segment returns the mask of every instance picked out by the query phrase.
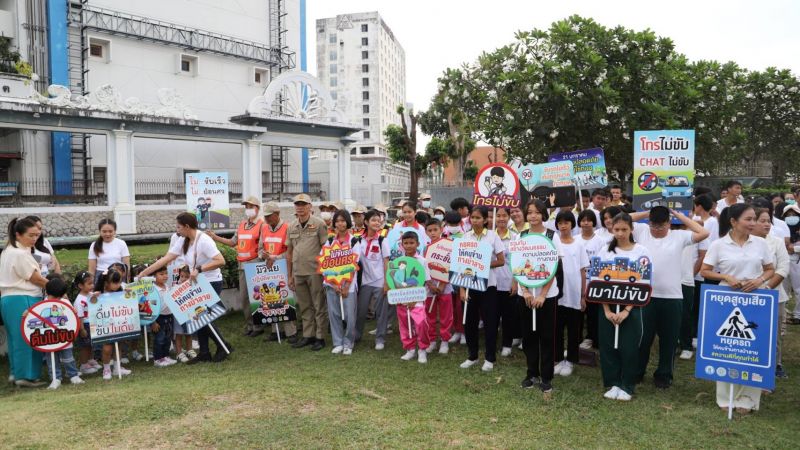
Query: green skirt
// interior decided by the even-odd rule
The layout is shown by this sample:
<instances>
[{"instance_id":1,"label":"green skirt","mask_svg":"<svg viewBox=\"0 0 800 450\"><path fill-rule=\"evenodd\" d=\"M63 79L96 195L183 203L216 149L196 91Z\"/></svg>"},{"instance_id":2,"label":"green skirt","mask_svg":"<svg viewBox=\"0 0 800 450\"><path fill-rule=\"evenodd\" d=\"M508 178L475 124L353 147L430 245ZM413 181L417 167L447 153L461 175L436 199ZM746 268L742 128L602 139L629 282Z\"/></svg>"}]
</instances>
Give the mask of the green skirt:
<instances>
[{"instance_id":1,"label":"green skirt","mask_svg":"<svg viewBox=\"0 0 800 450\"><path fill-rule=\"evenodd\" d=\"M23 295L0 296L0 308L6 328L8 347L8 355L11 375L17 380L36 380L40 378L42 365L42 353L33 350L24 340L21 333L21 324L23 312L43 298Z\"/></svg>"}]
</instances>

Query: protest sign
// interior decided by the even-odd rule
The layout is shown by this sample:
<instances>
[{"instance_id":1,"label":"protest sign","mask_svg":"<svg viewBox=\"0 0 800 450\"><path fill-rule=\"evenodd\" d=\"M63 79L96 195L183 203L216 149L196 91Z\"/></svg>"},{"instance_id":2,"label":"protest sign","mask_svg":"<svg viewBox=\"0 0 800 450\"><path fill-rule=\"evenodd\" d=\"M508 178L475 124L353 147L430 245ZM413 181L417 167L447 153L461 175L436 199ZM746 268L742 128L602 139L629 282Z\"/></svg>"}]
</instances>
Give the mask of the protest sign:
<instances>
[{"instance_id":1,"label":"protest sign","mask_svg":"<svg viewBox=\"0 0 800 450\"><path fill-rule=\"evenodd\" d=\"M551 240L544 234L533 233L513 239L508 242L509 257L508 262L513 278L521 285L528 288L536 288L545 285L555 275L559 261L558 251Z\"/></svg>"},{"instance_id":2,"label":"protest sign","mask_svg":"<svg viewBox=\"0 0 800 450\"><path fill-rule=\"evenodd\" d=\"M448 283L449 281L450 260L452 252L453 241L451 239L443 238L432 243L426 248L425 255L426 262L431 279L439 282Z\"/></svg>"},{"instance_id":3,"label":"protest sign","mask_svg":"<svg viewBox=\"0 0 800 450\"><path fill-rule=\"evenodd\" d=\"M24 312L21 323L21 334L26 343L34 349L41 352L57 352L70 346L77 337L80 325L80 321L72 306L62 300L43 300L33 305Z\"/></svg>"},{"instance_id":4,"label":"protest sign","mask_svg":"<svg viewBox=\"0 0 800 450\"><path fill-rule=\"evenodd\" d=\"M390 230L384 240L384 242L388 244L389 254L388 258L392 260L405 255L405 253L402 247L402 240L401 238L404 233L409 231L417 234L419 245L417 251L420 255L424 254L427 241L427 236L422 236L416 228L410 227L401 227L397 228L394 228Z\"/></svg>"},{"instance_id":5,"label":"protest sign","mask_svg":"<svg viewBox=\"0 0 800 450\"><path fill-rule=\"evenodd\" d=\"M297 320L295 292L289 289L287 263L285 259L278 259L271 265L265 262L248 263L243 265L250 302L250 311L252 315L254 324L264 325Z\"/></svg>"},{"instance_id":6,"label":"protest sign","mask_svg":"<svg viewBox=\"0 0 800 450\"><path fill-rule=\"evenodd\" d=\"M90 336L93 344L99 344L114 343L121 340L132 339L138 337L141 330L140 318L137 298L126 298L124 291L123 292L106 293L89 299L89 312Z\"/></svg>"},{"instance_id":7,"label":"protest sign","mask_svg":"<svg viewBox=\"0 0 800 450\"><path fill-rule=\"evenodd\" d=\"M386 279L389 289L387 296L388 304L394 304L424 302L426 297L425 278L425 271L424 267L420 261L413 257L403 256L389 262L386 275Z\"/></svg>"},{"instance_id":8,"label":"protest sign","mask_svg":"<svg viewBox=\"0 0 800 450\"><path fill-rule=\"evenodd\" d=\"M450 262L449 281L452 285L479 291L486 291L490 271L490 267L492 255L492 249L491 245L485 242L481 242L460 238L453 241Z\"/></svg>"},{"instance_id":9,"label":"protest sign","mask_svg":"<svg viewBox=\"0 0 800 450\"><path fill-rule=\"evenodd\" d=\"M335 238L332 243L328 243L322 247L322 254L317 256L318 268L317 273L321 274L326 282L335 286L340 286L344 284L353 282L358 268L358 254L356 250L351 247L349 242L343 245Z\"/></svg>"},{"instance_id":10,"label":"protest sign","mask_svg":"<svg viewBox=\"0 0 800 450\"><path fill-rule=\"evenodd\" d=\"M604 152L602 148L593 148L591 149L581 150L554 154L549 156L549 162L567 161L572 161L574 170L574 178L578 189L589 189L604 188L607 184L607 176L604 156Z\"/></svg>"},{"instance_id":11,"label":"protest sign","mask_svg":"<svg viewBox=\"0 0 800 450\"><path fill-rule=\"evenodd\" d=\"M600 257L594 256L590 258L590 264L587 274L589 281L587 288L587 302L602 303L624 306L630 305L639 307L647 305L650 300L651 293L652 261L644 256L633 262L628 257L617 257L609 261L603 261Z\"/></svg>"},{"instance_id":12,"label":"protest sign","mask_svg":"<svg viewBox=\"0 0 800 450\"><path fill-rule=\"evenodd\" d=\"M530 193L531 197L539 199L549 207L571 206L575 204L574 167L571 160L539 164L520 165L516 168L522 186Z\"/></svg>"},{"instance_id":13,"label":"protest sign","mask_svg":"<svg viewBox=\"0 0 800 450\"><path fill-rule=\"evenodd\" d=\"M186 173L186 191L187 211L196 214L199 229L204 230L208 229L212 230L230 228L230 216L228 174L223 172L204 172L202 173Z\"/></svg>"},{"instance_id":14,"label":"protest sign","mask_svg":"<svg viewBox=\"0 0 800 450\"><path fill-rule=\"evenodd\" d=\"M161 309L162 300L152 278L144 278L137 281L127 284L123 291L126 299L137 299L140 318L140 324L143 326L151 325L158 317Z\"/></svg>"},{"instance_id":15,"label":"protest sign","mask_svg":"<svg viewBox=\"0 0 800 450\"><path fill-rule=\"evenodd\" d=\"M700 305L698 325L698 337L695 374L697 378L720 381L770 390L774 389L776 364L775 357L778 329L778 297L777 290L757 290L747 293L724 286L702 284L700 294Z\"/></svg>"},{"instance_id":16,"label":"protest sign","mask_svg":"<svg viewBox=\"0 0 800 450\"><path fill-rule=\"evenodd\" d=\"M659 131L635 131L634 138L633 208L638 211L647 210L655 206L665 206L679 211L691 217L694 174L695 130L661 130ZM674 218L673 223L678 223Z\"/></svg>"},{"instance_id":17,"label":"protest sign","mask_svg":"<svg viewBox=\"0 0 800 450\"><path fill-rule=\"evenodd\" d=\"M478 205L485 206L489 208L505 208L518 207L520 203L519 181L516 173L509 165L502 163L492 163L483 167L477 174L474 185L473 205Z\"/></svg>"},{"instance_id":18,"label":"protest sign","mask_svg":"<svg viewBox=\"0 0 800 450\"><path fill-rule=\"evenodd\" d=\"M165 299L176 321L182 325L186 334L191 334L225 314L226 310L222 305L218 296L206 278L204 274L198 274L196 284L189 280L175 286L171 289Z\"/></svg>"}]
</instances>

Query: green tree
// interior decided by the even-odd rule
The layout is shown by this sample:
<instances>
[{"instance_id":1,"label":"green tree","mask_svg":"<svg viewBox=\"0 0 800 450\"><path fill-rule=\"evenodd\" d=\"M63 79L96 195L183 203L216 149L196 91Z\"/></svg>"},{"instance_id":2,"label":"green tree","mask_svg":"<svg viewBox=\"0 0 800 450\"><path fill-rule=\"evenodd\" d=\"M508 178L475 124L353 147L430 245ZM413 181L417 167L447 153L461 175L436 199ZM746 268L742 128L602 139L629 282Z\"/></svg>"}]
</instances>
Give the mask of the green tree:
<instances>
[{"instance_id":1,"label":"green tree","mask_svg":"<svg viewBox=\"0 0 800 450\"><path fill-rule=\"evenodd\" d=\"M404 107L399 106L397 110L401 120L401 126L393 125L389 125L384 131L384 136L387 142L388 155L393 162L408 163L410 171L409 201L416 204L419 196L419 176L421 171L424 167L424 163L418 164L423 156L417 154L416 149L416 134L418 117L413 110L406 111Z\"/></svg>"}]
</instances>

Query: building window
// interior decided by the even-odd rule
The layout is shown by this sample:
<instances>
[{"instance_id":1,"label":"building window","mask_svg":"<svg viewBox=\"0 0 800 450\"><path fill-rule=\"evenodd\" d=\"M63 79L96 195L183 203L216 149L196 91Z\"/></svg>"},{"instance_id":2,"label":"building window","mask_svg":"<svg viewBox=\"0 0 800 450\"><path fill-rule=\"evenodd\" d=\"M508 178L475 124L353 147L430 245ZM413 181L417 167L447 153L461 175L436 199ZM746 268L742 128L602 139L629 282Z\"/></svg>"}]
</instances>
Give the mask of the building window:
<instances>
[{"instance_id":1,"label":"building window","mask_svg":"<svg viewBox=\"0 0 800 450\"><path fill-rule=\"evenodd\" d=\"M331 33L329 36L329 43L334 44L337 42L337 36L335 33Z\"/></svg>"},{"instance_id":2,"label":"building window","mask_svg":"<svg viewBox=\"0 0 800 450\"><path fill-rule=\"evenodd\" d=\"M357 150L355 147L351 149L350 152L351 155L355 155L357 154Z\"/></svg>"},{"instance_id":3,"label":"building window","mask_svg":"<svg viewBox=\"0 0 800 450\"><path fill-rule=\"evenodd\" d=\"M368 59L368 53L370 52L366 51L362 51L362 59Z\"/></svg>"},{"instance_id":4,"label":"building window","mask_svg":"<svg viewBox=\"0 0 800 450\"><path fill-rule=\"evenodd\" d=\"M100 185L105 185L106 181L106 167L93 167L92 170L93 180L95 184Z\"/></svg>"},{"instance_id":5,"label":"building window","mask_svg":"<svg viewBox=\"0 0 800 450\"><path fill-rule=\"evenodd\" d=\"M368 24L362 24L361 27L361 32L368 32Z\"/></svg>"},{"instance_id":6,"label":"building window","mask_svg":"<svg viewBox=\"0 0 800 450\"><path fill-rule=\"evenodd\" d=\"M93 37L89 37L89 54L92 59L98 59L104 62L110 62L111 50L111 41L106 39L102 39Z\"/></svg>"},{"instance_id":7,"label":"building window","mask_svg":"<svg viewBox=\"0 0 800 450\"><path fill-rule=\"evenodd\" d=\"M332 88L337 86L337 78L333 77L331 77L329 83Z\"/></svg>"},{"instance_id":8,"label":"building window","mask_svg":"<svg viewBox=\"0 0 800 450\"><path fill-rule=\"evenodd\" d=\"M363 118L362 122L363 126L370 126L370 119L368 118Z\"/></svg>"},{"instance_id":9,"label":"building window","mask_svg":"<svg viewBox=\"0 0 800 450\"><path fill-rule=\"evenodd\" d=\"M364 73L368 73L369 71L369 65L367 64L362 64L362 72Z\"/></svg>"},{"instance_id":10,"label":"building window","mask_svg":"<svg viewBox=\"0 0 800 450\"><path fill-rule=\"evenodd\" d=\"M362 87L368 87L369 85L369 78L362 78Z\"/></svg>"},{"instance_id":11,"label":"building window","mask_svg":"<svg viewBox=\"0 0 800 450\"><path fill-rule=\"evenodd\" d=\"M336 74L337 72L337 65L335 64L331 64L329 69L329 73L332 74Z\"/></svg>"},{"instance_id":12,"label":"building window","mask_svg":"<svg viewBox=\"0 0 800 450\"><path fill-rule=\"evenodd\" d=\"M364 114L368 114L369 112L369 105L362 105L362 111Z\"/></svg>"},{"instance_id":13,"label":"building window","mask_svg":"<svg viewBox=\"0 0 800 450\"><path fill-rule=\"evenodd\" d=\"M369 100L369 91L363 91L362 94L362 100Z\"/></svg>"},{"instance_id":14,"label":"building window","mask_svg":"<svg viewBox=\"0 0 800 450\"><path fill-rule=\"evenodd\" d=\"M361 153L362 155L371 154L375 154L375 147L370 147L361 147ZM365 138L368 138L367 134L369 133L367 132L365 132Z\"/></svg>"},{"instance_id":15,"label":"building window","mask_svg":"<svg viewBox=\"0 0 800 450\"><path fill-rule=\"evenodd\" d=\"M177 73L192 76L197 76L199 72L198 71L199 60L197 56L185 54L180 54L178 60L178 67Z\"/></svg>"},{"instance_id":16,"label":"building window","mask_svg":"<svg viewBox=\"0 0 800 450\"><path fill-rule=\"evenodd\" d=\"M333 50L329 52L329 57L330 61L336 61L337 59L337 52L334 50Z\"/></svg>"},{"instance_id":17,"label":"building window","mask_svg":"<svg viewBox=\"0 0 800 450\"><path fill-rule=\"evenodd\" d=\"M368 131L364 131L363 134L363 138L366 139L370 139L370 132Z\"/></svg>"},{"instance_id":18,"label":"building window","mask_svg":"<svg viewBox=\"0 0 800 450\"><path fill-rule=\"evenodd\" d=\"M363 37L361 40L362 46L367 46L368 44L368 39L367 37Z\"/></svg>"},{"instance_id":19,"label":"building window","mask_svg":"<svg viewBox=\"0 0 800 450\"><path fill-rule=\"evenodd\" d=\"M260 67L253 67L252 85L261 86L266 86L269 82L270 74L268 68Z\"/></svg>"}]
</instances>

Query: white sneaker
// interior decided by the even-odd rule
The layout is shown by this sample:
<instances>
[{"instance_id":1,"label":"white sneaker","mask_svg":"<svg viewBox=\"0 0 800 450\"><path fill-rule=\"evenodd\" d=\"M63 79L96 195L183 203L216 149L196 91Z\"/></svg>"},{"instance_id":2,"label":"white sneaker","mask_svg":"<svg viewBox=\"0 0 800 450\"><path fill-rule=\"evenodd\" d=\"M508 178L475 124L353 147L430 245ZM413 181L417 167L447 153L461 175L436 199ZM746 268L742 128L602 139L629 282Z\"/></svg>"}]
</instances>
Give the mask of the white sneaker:
<instances>
[{"instance_id":1,"label":"white sneaker","mask_svg":"<svg viewBox=\"0 0 800 450\"><path fill-rule=\"evenodd\" d=\"M144 355L137 350L135 350L131 352L131 358L136 361L140 361L144 359Z\"/></svg>"},{"instance_id":2,"label":"white sneaker","mask_svg":"<svg viewBox=\"0 0 800 450\"><path fill-rule=\"evenodd\" d=\"M103 380L111 380L112 378L112 372L110 368L104 368L103 370L103 374L102 376Z\"/></svg>"},{"instance_id":3,"label":"white sneaker","mask_svg":"<svg viewBox=\"0 0 800 450\"><path fill-rule=\"evenodd\" d=\"M632 398L632 396L623 390L622 389L618 389L616 400L623 401L630 401Z\"/></svg>"},{"instance_id":4,"label":"white sneaker","mask_svg":"<svg viewBox=\"0 0 800 450\"><path fill-rule=\"evenodd\" d=\"M460 345L466 345L466 338L464 334L461 334L460 341Z\"/></svg>"},{"instance_id":5,"label":"white sneaker","mask_svg":"<svg viewBox=\"0 0 800 450\"><path fill-rule=\"evenodd\" d=\"M336 346L332 349L331 353L334 354L338 354L342 353L343 349L343 347L341 346Z\"/></svg>"},{"instance_id":6,"label":"white sneaker","mask_svg":"<svg viewBox=\"0 0 800 450\"><path fill-rule=\"evenodd\" d=\"M172 365L177 363L178 361L169 357L170 356L165 356L163 359L169 364L167 365Z\"/></svg>"},{"instance_id":7,"label":"white sneaker","mask_svg":"<svg viewBox=\"0 0 800 450\"><path fill-rule=\"evenodd\" d=\"M86 382L78 375L77 375L70 378L70 383L73 384L83 384Z\"/></svg>"},{"instance_id":8,"label":"white sneaker","mask_svg":"<svg viewBox=\"0 0 800 450\"><path fill-rule=\"evenodd\" d=\"M59 379L54 379L48 387L47 389L51 390L55 390L59 388L61 385L61 380Z\"/></svg>"},{"instance_id":9,"label":"white sneaker","mask_svg":"<svg viewBox=\"0 0 800 450\"><path fill-rule=\"evenodd\" d=\"M449 345L447 341L443 341L440 346L439 349L439 353L442 354L447 354L449 351Z\"/></svg>"},{"instance_id":10,"label":"white sneaker","mask_svg":"<svg viewBox=\"0 0 800 450\"><path fill-rule=\"evenodd\" d=\"M561 375L561 372L564 366L564 361L562 360L557 363L554 368L554 375Z\"/></svg>"},{"instance_id":11,"label":"white sneaker","mask_svg":"<svg viewBox=\"0 0 800 450\"><path fill-rule=\"evenodd\" d=\"M459 341L462 334L460 333L453 333L453 334L449 340L448 343L453 344L457 343Z\"/></svg>"},{"instance_id":12,"label":"white sneaker","mask_svg":"<svg viewBox=\"0 0 800 450\"><path fill-rule=\"evenodd\" d=\"M129 364L130 362L130 361L127 357L124 357L120 358L120 363L123 364Z\"/></svg>"},{"instance_id":13,"label":"white sneaker","mask_svg":"<svg viewBox=\"0 0 800 450\"><path fill-rule=\"evenodd\" d=\"M199 341L198 341L195 339L193 339L192 342L192 350L199 350ZM196 353L194 356L190 356L193 358L196 357Z\"/></svg>"},{"instance_id":14,"label":"white sneaker","mask_svg":"<svg viewBox=\"0 0 800 450\"><path fill-rule=\"evenodd\" d=\"M416 350L414 349L410 349L412 350L408 350L402 357L401 355L401 360L408 361L412 359L416 356Z\"/></svg>"},{"instance_id":15,"label":"white sneaker","mask_svg":"<svg viewBox=\"0 0 800 450\"><path fill-rule=\"evenodd\" d=\"M584 339L579 346L579 348L586 350L590 350L592 348L593 342L591 339Z\"/></svg>"},{"instance_id":16,"label":"white sneaker","mask_svg":"<svg viewBox=\"0 0 800 450\"><path fill-rule=\"evenodd\" d=\"M16 380L13 374L8 376L8 381L10 384L14 384Z\"/></svg>"},{"instance_id":17,"label":"white sneaker","mask_svg":"<svg viewBox=\"0 0 800 450\"><path fill-rule=\"evenodd\" d=\"M477 363L477 358L476 360L472 360L466 359L460 366L460 368L465 369L467 369L471 367Z\"/></svg>"},{"instance_id":18,"label":"white sneaker","mask_svg":"<svg viewBox=\"0 0 800 450\"><path fill-rule=\"evenodd\" d=\"M125 368L120 365L119 370L117 370L117 366L113 367L112 372L112 376L118 376L120 373L123 377L124 376L130 375L132 373L131 370Z\"/></svg>"},{"instance_id":19,"label":"white sneaker","mask_svg":"<svg viewBox=\"0 0 800 450\"><path fill-rule=\"evenodd\" d=\"M697 347L697 338L693 338L692 341L692 346L695 350Z\"/></svg>"},{"instance_id":20,"label":"white sneaker","mask_svg":"<svg viewBox=\"0 0 800 450\"><path fill-rule=\"evenodd\" d=\"M481 368L482 371L484 372L488 372L492 371L494 367L494 363L488 361L484 361L484 363Z\"/></svg>"},{"instance_id":21,"label":"white sneaker","mask_svg":"<svg viewBox=\"0 0 800 450\"><path fill-rule=\"evenodd\" d=\"M422 364L428 363L427 362L427 351L425 350L419 350L418 355L418 362Z\"/></svg>"},{"instance_id":22,"label":"white sneaker","mask_svg":"<svg viewBox=\"0 0 800 450\"><path fill-rule=\"evenodd\" d=\"M187 363L190 359L186 352L183 351L176 355L176 359L181 363Z\"/></svg>"},{"instance_id":23,"label":"white sneaker","mask_svg":"<svg viewBox=\"0 0 800 450\"><path fill-rule=\"evenodd\" d=\"M191 359L195 358L197 357L197 353L195 349L191 349L186 352L186 355Z\"/></svg>"},{"instance_id":24,"label":"white sneaker","mask_svg":"<svg viewBox=\"0 0 800 450\"><path fill-rule=\"evenodd\" d=\"M483 320L479 320L478 328L481 329L485 328L484 327L484 323Z\"/></svg>"},{"instance_id":25,"label":"white sneaker","mask_svg":"<svg viewBox=\"0 0 800 450\"><path fill-rule=\"evenodd\" d=\"M512 340L512 347L515 346L520 346L522 343L522 339L518 338Z\"/></svg>"},{"instance_id":26,"label":"white sneaker","mask_svg":"<svg viewBox=\"0 0 800 450\"><path fill-rule=\"evenodd\" d=\"M98 371L102 369L102 365L95 360L93 359L91 359L86 363L90 366L98 370Z\"/></svg>"},{"instance_id":27,"label":"white sneaker","mask_svg":"<svg viewBox=\"0 0 800 450\"><path fill-rule=\"evenodd\" d=\"M93 366L88 363L84 363L86 364L81 364L79 369L82 374L86 375L90 375L95 373L98 372L98 368L97 368Z\"/></svg>"},{"instance_id":28,"label":"white sneaker","mask_svg":"<svg viewBox=\"0 0 800 450\"><path fill-rule=\"evenodd\" d=\"M437 341L435 340L431 342L429 346L426 350L428 352L433 352L436 350L437 346Z\"/></svg>"},{"instance_id":29,"label":"white sneaker","mask_svg":"<svg viewBox=\"0 0 800 450\"><path fill-rule=\"evenodd\" d=\"M344 348L342 352L343 355L352 355L353 351L353 349L351 348Z\"/></svg>"},{"instance_id":30,"label":"white sneaker","mask_svg":"<svg viewBox=\"0 0 800 450\"><path fill-rule=\"evenodd\" d=\"M680 359L685 360L691 360L692 356L693 356L693 352L688 350L682 350L679 356Z\"/></svg>"},{"instance_id":31,"label":"white sneaker","mask_svg":"<svg viewBox=\"0 0 800 450\"><path fill-rule=\"evenodd\" d=\"M371 335L376 335L377 331L377 329L374 329L370 331L367 333Z\"/></svg>"},{"instance_id":32,"label":"white sneaker","mask_svg":"<svg viewBox=\"0 0 800 450\"><path fill-rule=\"evenodd\" d=\"M375 350L380 351L384 350L385 346L384 343L376 343L375 346Z\"/></svg>"},{"instance_id":33,"label":"white sneaker","mask_svg":"<svg viewBox=\"0 0 800 450\"><path fill-rule=\"evenodd\" d=\"M570 362L565 360L566 361L562 361L562 367L560 372L559 375L567 377L572 375L574 368L574 364Z\"/></svg>"},{"instance_id":34,"label":"white sneaker","mask_svg":"<svg viewBox=\"0 0 800 450\"><path fill-rule=\"evenodd\" d=\"M617 399L620 390L617 386L613 386L610 390L605 393L604 396L605 398L614 400Z\"/></svg>"},{"instance_id":35,"label":"white sneaker","mask_svg":"<svg viewBox=\"0 0 800 450\"><path fill-rule=\"evenodd\" d=\"M166 365L163 357L160 359L154 360L153 365L158 368L166 367Z\"/></svg>"},{"instance_id":36,"label":"white sneaker","mask_svg":"<svg viewBox=\"0 0 800 450\"><path fill-rule=\"evenodd\" d=\"M511 355L512 353L512 348L510 347L502 347L501 354L502 357L507 357Z\"/></svg>"}]
</instances>

